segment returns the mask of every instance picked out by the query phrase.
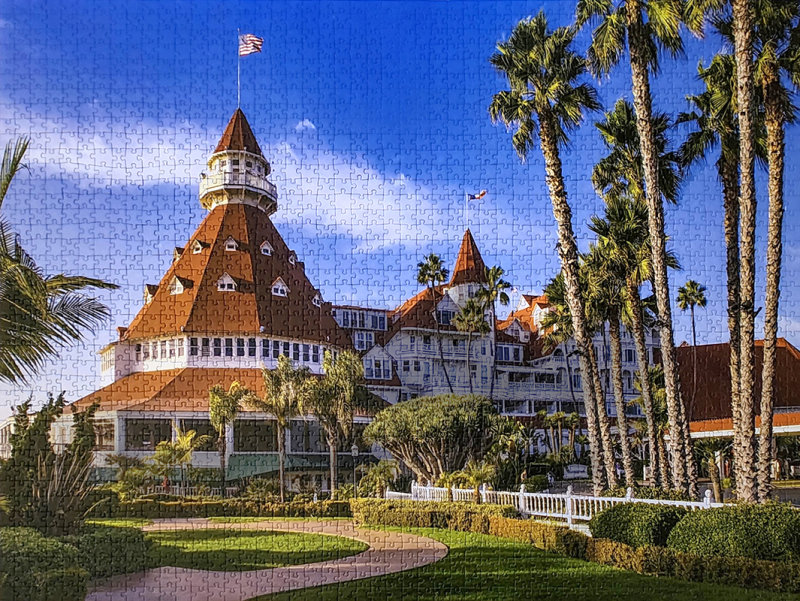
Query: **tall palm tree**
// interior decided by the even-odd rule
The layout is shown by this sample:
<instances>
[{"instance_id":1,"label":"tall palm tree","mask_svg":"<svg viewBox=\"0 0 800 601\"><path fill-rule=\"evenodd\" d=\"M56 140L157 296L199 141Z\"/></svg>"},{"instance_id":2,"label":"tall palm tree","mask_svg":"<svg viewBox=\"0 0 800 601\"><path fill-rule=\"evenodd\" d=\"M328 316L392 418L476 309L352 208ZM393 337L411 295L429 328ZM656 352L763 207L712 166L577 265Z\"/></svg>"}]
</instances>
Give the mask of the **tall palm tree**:
<instances>
[{"instance_id":1,"label":"tall palm tree","mask_svg":"<svg viewBox=\"0 0 800 601\"><path fill-rule=\"evenodd\" d=\"M422 262L418 263L418 267L417 282L423 285L429 287L432 301L432 315L434 319L436 330L436 336L441 365L448 387L450 393L453 393L453 387L446 366L444 356L439 315L438 311L437 290L440 285L448 280L448 271L444 266L439 256L431 252Z\"/></svg>"},{"instance_id":2,"label":"tall palm tree","mask_svg":"<svg viewBox=\"0 0 800 601\"><path fill-rule=\"evenodd\" d=\"M665 489L670 489L670 479L669 474L670 468L665 447L664 435L668 429L668 420L663 370L661 366L657 365L648 368L645 378L641 372L637 373L633 386L641 393L644 386L643 382L647 381L652 394L653 411L656 433L656 438L652 440L650 450L651 456L658 456L661 469L659 485ZM644 400L642 395L631 402L643 407Z\"/></svg>"},{"instance_id":3,"label":"tall palm tree","mask_svg":"<svg viewBox=\"0 0 800 601\"><path fill-rule=\"evenodd\" d=\"M506 306L509 304L510 300L506 290L511 289L511 284L502 278L505 272L500 266L494 266L485 270L486 282L478 292L477 297L491 313L490 322L492 344L496 347L496 303L499 301L501 305ZM491 348L492 366L489 398L493 400L493 394L495 385L496 371L496 348Z\"/></svg>"},{"instance_id":4,"label":"tall palm tree","mask_svg":"<svg viewBox=\"0 0 800 601\"><path fill-rule=\"evenodd\" d=\"M484 336L492 330L487 322L484 315L485 305L476 299L469 298L459 312L453 319L453 324L458 331L467 333L466 358L466 368L469 385L470 394L474 394L471 370L471 346L473 335Z\"/></svg>"},{"instance_id":5,"label":"tall palm tree","mask_svg":"<svg viewBox=\"0 0 800 601\"><path fill-rule=\"evenodd\" d=\"M602 248L593 244L585 260L589 275L589 289L590 305L598 314L599 321L608 323L612 366L611 371L611 381L615 400L617 428L619 434L622 462L627 486L635 486L635 481L629 435L630 430L627 419L622 374L621 319L626 281L625 265L615 261L614 254L605 252Z\"/></svg>"},{"instance_id":6,"label":"tall palm tree","mask_svg":"<svg viewBox=\"0 0 800 601\"><path fill-rule=\"evenodd\" d=\"M227 391L220 385L213 386L209 391L209 419L218 436L217 442L218 446L222 490L224 496L227 480L226 462L227 452L227 427L232 424L241 408L242 402L252 393L238 382L234 381Z\"/></svg>"},{"instance_id":7,"label":"tall palm tree","mask_svg":"<svg viewBox=\"0 0 800 601\"><path fill-rule=\"evenodd\" d=\"M211 436L205 435L198 435L195 430L185 430L175 427L175 438L172 442L175 458L175 462L179 467L181 475L181 482L184 487L187 481L186 474L186 467L191 464L194 452L200 449L211 440Z\"/></svg>"},{"instance_id":8,"label":"tall palm tree","mask_svg":"<svg viewBox=\"0 0 800 601\"><path fill-rule=\"evenodd\" d=\"M330 489L331 493L335 491L338 478L338 450L343 440L349 439L352 429L356 400L357 387L364 377L363 363L358 355L351 351L342 351L334 361L331 351L326 351L323 360L324 378L316 381L310 381L308 394L306 398L306 407L317 419L325 432L329 451Z\"/></svg>"},{"instance_id":9,"label":"tall palm tree","mask_svg":"<svg viewBox=\"0 0 800 601\"><path fill-rule=\"evenodd\" d=\"M677 56L683 49L680 28L683 9L681 0L579 0L576 11L577 25L581 26L591 21L600 21L594 32L588 55L594 72L598 75L608 73L620 60L627 46L629 54L636 121L642 160L651 247L654 288L659 313L662 362L664 366L666 388L671 430L682 444L672 444L675 486L692 494L696 494L696 482L693 476L693 462L689 453L688 427L684 422L680 405L680 389L673 335L667 264L666 238L663 205L659 183L658 155L649 77L651 72L657 72L660 50Z\"/></svg>"},{"instance_id":10,"label":"tall palm tree","mask_svg":"<svg viewBox=\"0 0 800 601\"><path fill-rule=\"evenodd\" d=\"M285 503L286 432L290 428L291 420L303 415L305 402L308 395L310 372L307 367L295 368L288 357L281 355L278 359L276 368L272 370L261 368L265 386L265 393L262 399L253 393L244 399L244 403L255 410L264 412L271 415L275 420L277 436L279 464L280 500Z\"/></svg>"},{"instance_id":11,"label":"tall palm tree","mask_svg":"<svg viewBox=\"0 0 800 601\"><path fill-rule=\"evenodd\" d=\"M489 110L492 120L516 128L511 142L523 162L538 138L545 164L546 179L554 215L558 226L558 246L576 345L580 351L581 371L584 375L590 374L589 355L591 341L587 331L579 279L578 251L572 226L572 216L563 179L560 149L568 140L568 133L580 125L585 112L599 109L596 91L588 84L580 81L587 71L585 59L572 50L572 45L576 32L574 28L549 29L545 14L541 11L537 16L518 23L508 40L498 44L497 51L490 59L491 63L507 80L511 88L495 94ZM584 386L584 403L589 421L598 419L590 386ZM601 468L598 445L595 441L590 444L595 479ZM595 488L599 486L599 480L595 480ZM594 434L589 429L590 440Z\"/></svg>"},{"instance_id":12,"label":"tall palm tree","mask_svg":"<svg viewBox=\"0 0 800 601\"><path fill-rule=\"evenodd\" d=\"M55 356L60 349L81 340L87 332L92 333L110 314L108 308L93 297L87 296L81 291L89 288L102 289L117 289L116 285L92 278L62 275L46 276L23 247L8 223L0 217L0 380L14 384L25 383L43 367L47 360ZM29 144L29 139L23 137L6 145L0 167L0 208L16 174L24 168L23 159Z\"/></svg>"},{"instance_id":13,"label":"tall palm tree","mask_svg":"<svg viewBox=\"0 0 800 601\"><path fill-rule=\"evenodd\" d=\"M705 295L706 287L693 280L689 279L685 285L679 288L677 300L679 308L683 311L690 310L692 330L693 379L692 392L687 412L688 420L691 422L696 395L697 377L697 346L695 312L695 307L705 308L707 302Z\"/></svg>"}]
</instances>

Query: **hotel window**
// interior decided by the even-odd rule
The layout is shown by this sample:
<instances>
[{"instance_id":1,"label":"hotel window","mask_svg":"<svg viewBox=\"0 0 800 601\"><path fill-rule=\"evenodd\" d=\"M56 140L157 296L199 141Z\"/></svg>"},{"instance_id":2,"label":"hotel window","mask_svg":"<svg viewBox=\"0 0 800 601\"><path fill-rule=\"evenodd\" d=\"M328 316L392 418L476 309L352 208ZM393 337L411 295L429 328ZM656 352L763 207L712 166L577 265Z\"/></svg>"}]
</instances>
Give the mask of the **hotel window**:
<instances>
[{"instance_id":1,"label":"hotel window","mask_svg":"<svg viewBox=\"0 0 800 601\"><path fill-rule=\"evenodd\" d=\"M240 162L239 159L232 159L231 161L231 165L234 167L239 167Z\"/></svg>"},{"instance_id":2,"label":"hotel window","mask_svg":"<svg viewBox=\"0 0 800 601\"><path fill-rule=\"evenodd\" d=\"M276 340L275 339L272 343L272 357L273 359L277 359L280 355L280 342Z\"/></svg>"},{"instance_id":3,"label":"hotel window","mask_svg":"<svg viewBox=\"0 0 800 601\"><path fill-rule=\"evenodd\" d=\"M143 346L143 359L147 361L150 357L150 345L146 342Z\"/></svg>"},{"instance_id":4,"label":"hotel window","mask_svg":"<svg viewBox=\"0 0 800 601\"><path fill-rule=\"evenodd\" d=\"M403 360L402 367L403 372L409 372L410 370L410 361L408 360Z\"/></svg>"},{"instance_id":5,"label":"hotel window","mask_svg":"<svg viewBox=\"0 0 800 601\"><path fill-rule=\"evenodd\" d=\"M292 251L289 256L289 258L288 260L291 266L292 264L292 266L296 265L296 256L294 252Z\"/></svg>"},{"instance_id":6,"label":"hotel window","mask_svg":"<svg viewBox=\"0 0 800 601\"><path fill-rule=\"evenodd\" d=\"M260 248L261 254L267 256L271 256L273 251L273 249L269 242L265 241L261 244Z\"/></svg>"},{"instance_id":7,"label":"hotel window","mask_svg":"<svg viewBox=\"0 0 800 601\"><path fill-rule=\"evenodd\" d=\"M228 357L233 357L233 339L231 338L226 338L225 341L225 356Z\"/></svg>"},{"instance_id":8,"label":"hotel window","mask_svg":"<svg viewBox=\"0 0 800 601\"><path fill-rule=\"evenodd\" d=\"M142 346L141 344L137 344L135 345L135 349L136 361L137 361L141 360L141 356Z\"/></svg>"},{"instance_id":9,"label":"hotel window","mask_svg":"<svg viewBox=\"0 0 800 601\"><path fill-rule=\"evenodd\" d=\"M481 383L484 384L488 383L488 368L486 365L482 365L481 368Z\"/></svg>"},{"instance_id":10,"label":"hotel window","mask_svg":"<svg viewBox=\"0 0 800 601\"><path fill-rule=\"evenodd\" d=\"M576 389L580 389L581 387L581 375L579 374L573 374L572 377L573 388Z\"/></svg>"},{"instance_id":11,"label":"hotel window","mask_svg":"<svg viewBox=\"0 0 800 601\"><path fill-rule=\"evenodd\" d=\"M177 357L183 357L184 355L184 347L186 342L185 339L181 338L176 340Z\"/></svg>"},{"instance_id":12,"label":"hotel window","mask_svg":"<svg viewBox=\"0 0 800 601\"><path fill-rule=\"evenodd\" d=\"M160 344L160 357L163 359L167 358L167 342L165 341L161 341Z\"/></svg>"},{"instance_id":13,"label":"hotel window","mask_svg":"<svg viewBox=\"0 0 800 601\"><path fill-rule=\"evenodd\" d=\"M486 355L486 345L487 344L483 343L481 345L481 355L484 356Z\"/></svg>"},{"instance_id":14,"label":"hotel window","mask_svg":"<svg viewBox=\"0 0 800 601\"><path fill-rule=\"evenodd\" d=\"M364 350L366 347L365 336L365 332L357 331L356 334L355 346L357 350Z\"/></svg>"},{"instance_id":15,"label":"hotel window","mask_svg":"<svg viewBox=\"0 0 800 601\"><path fill-rule=\"evenodd\" d=\"M415 345L416 339L414 335L411 335L409 338L409 346L410 350L414 350L415 349Z\"/></svg>"},{"instance_id":16,"label":"hotel window","mask_svg":"<svg viewBox=\"0 0 800 601\"><path fill-rule=\"evenodd\" d=\"M151 349L152 353L151 354L153 359L157 359L159 358L158 349L158 342L152 342L151 345Z\"/></svg>"},{"instance_id":17,"label":"hotel window","mask_svg":"<svg viewBox=\"0 0 800 601\"><path fill-rule=\"evenodd\" d=\"M635 353L634 349L625 349L625 361L631 363L632 363L636 361Z\"/></svg>"},{"instance_id":18,"label":"hotel window","mask_svg":"<svg viewBox=\"0 0 800 601\"><path fill-rule=\"evenodd\" d=\"M349 327L350 324L349 313L348 311L342 311L342 326L345 327Z\"/></svg>"},{"instance_id":19,"label":"hotel window","mask_svg":"<svg viewBox=\"0 0 800 601\"><path fill-rule=\"evenodd\" d=\"M414 360L414 370L415 372L419 372L421 368L419 360Z\"/></svg>"},{"instance_id":20,"label":"hotel window","mask_svg":"<svg viewBox=\"0 0 800 601\"><path fill-rule=\"evenodd\" d=\"M423 343L425 350L429 350L430 349L431 341L431 336L427 335L423 335Z\"/></svg>"},{"instance_id":21,"label":"hotel window","mask_svg":"<svg viewBox=\"0 0 800 601\"><path fill-rule=\"evenodd\" d=\"M202 338L201 352L201 356L205 357L210 356L210 338Z\"/></svg>"},{"instance_id":22,"label":"hotel window","mask_svg":"<svg viewBox=\"0 0 800 601\"><path fill-rule=\"evenodd\" d=\"M300 360L300 347L299 343L293 343L292 346L292 358L295 362Z\"/></svg>"},{"instance_id":23,"label":"hotel window","mask_svg":"<svg viewBox=\"0 0 800 601\"><path fill-rule=\"evenodd\" d=\"M459 345L459 340L457 339L453 339L453 347L454 349L458 349Z\"/></svg>"},{"instance_id":24,"label":"hotel window","mask_svg":"<svg viewBox=\"0 0 800 601\"><path fill-rule=\"evenodd\" d=\"M319 347L318 345L312 345L312 363L319 363L320 360Z\"/></svg>"},{"instance_id":25,"label":"hotel window","mask_svg":"<svg viewBox=\"0 0 800 601\"><path fill-rule=\"evenodd\" d=\"M378 317L377 315L373 315L371 316L371 320L372 326L371 324L372 329L377 329L378 327Z\"/></svg>"},{"instance_id":26,"label":"hotel window","mask_svg":"<svg viewBox=\"0 0 800 601\"><path fill-rule=\"evenodd\" d=\"M262 339L261 342L261 354L262 358L269 358L270 352L270 341L267 339Z\"/></svg>"},{"instance_id":27,"label":"hotel window","mask_svg":"<svg viewBox=\"0 0 800 601\"><path fill-rule=\"evenodd\" d=\"M189 352L190 356L197 356L199 351L198 338L194 337L189 337L189 345L190 347Z\"/></svg>"},{"instance_id":28,"label":"hotel window","mask_svg":"<svg viewBox=\"0 0 800 601\"><path fill-rule=\"evenodd\" d=\"M369 379L373 379L373 361L369 359L364 359L364 374L365 378Z\"/></svg>"},{"instance_id":29,"label":"hotel window","mask_svg":"<svg viewBox=\"0 0 800 601\"><path fill-rule=\"evenodd\" d=\"M385 315L380 315L378 320L379 322L379 329L384 330L386 329L386 319Z\"/></svg>"},{"instance_id":30,"label":"hotel window","mask_svg":"<svg viewBox=\"0 0 800 601\"><path fill-rule=\"evenodd\" d=\"M302 361L306 363L310 362L310 345L306 344L303 344L303 350Z\"/></svg>"},{"instance_id":31,"label":"hotel window","mask_svg":"<svg viewBox=\"0 0 800 601\"><path fill-rule=\"evenodd\" d=\"M363 311L362 312L358 312L358 323L360 328L362 328L366 327L365 322L365 315Z\"/></svg>"},{"instance_id":32,"label":"hotel window","mask_svg":"<svg viewBox=\"0 0 800 601\"><path fill-rule=\"evenodd\" d=\"M514 361L518 361L517 362L521 360L520 355L520 350L522 350L518 347L514 347L513 350L513 355Z\"/></svg>"},{"instance_id":33,"label":"hotel window","mask_svg":"<svg viewBox=\"0 0 800 601\"><path fill-rule=\"evenodd\" d=\"M287 357L291 356L290 355L290 343L288 342L283 342L283 347L282 354Z\"/></svg>"},{"instance_id":34,"label":"hotel window","mask_svg":"<svg viewBox=\"0 0 800 601\"><path fill-rule=\"evenodd\" d=\"M245 340L242 338L237 338L236 341L236 355L237 357L241 357L245 356Z\"/></svg>"},{"instance_id":35,"label":"hotel window","mask_svg":"<svg viewBox=\"0 0 800 601\"><path fill-rule=\"evenodd\" d=\"M277 296L286 297L288 293L288 290L285 285L281 282L274 284L272 290L272 295Z\"/></svg>"},{"instance_id":36,"label":"hotel window","mask_svg":"<svg viewBox=\"0 0 800 601\"><path fill-rule=\"evenodd\" d=\"M245 164L247 168L252 168L252 162L250 161L246 161Z\"/></svg>"},{"instance_id":37,"label":"hotel window","mask_svg":"<svg viewBox=\"0 0 800 601\"><path fill-rule=\"evenodd\" d=\"M169 358L174 358L176 355L176 340L168 340Z\"/></svg>"},{"instance_id":38,"label":"hotel window","mask_svg":"<svg viewBox=\"0 0 800 601\"><path fill-rule=\"evenodd\" d=\"M235 251L238 249L238 245L236 241L236 240L231 237L230 237L226 240L225 249L227 251Z\"/></svg>"},{"instance_id":39,"label":"hotel window","mask_svg":"<svg viewBox=\"0 0 800 601\"><path fill-rule=\"evenodd\" d=\"M214 338L213 341L214 349L213 353L215 357L219 357L222 356L222 342L221 338Z\"/></svg>"}]
</instances>

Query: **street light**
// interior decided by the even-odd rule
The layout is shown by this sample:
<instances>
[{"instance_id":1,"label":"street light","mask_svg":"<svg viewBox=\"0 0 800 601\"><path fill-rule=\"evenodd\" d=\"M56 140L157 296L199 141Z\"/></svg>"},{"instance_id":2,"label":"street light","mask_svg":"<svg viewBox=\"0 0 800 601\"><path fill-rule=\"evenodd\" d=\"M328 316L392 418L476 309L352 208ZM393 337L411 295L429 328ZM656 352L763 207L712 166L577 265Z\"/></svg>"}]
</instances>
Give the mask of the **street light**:
<instances>
[{"instance_id":1,"label":"street light","mask_svg":"<svg viewBox=\"0 0 800 601\"><path fill-rule=\"evenodd\" d=\"M359 450L358 445L354 443L351 448L351 455L353 459L353 483L354 487L353 492L354 498L357 498L356 470L356 461L359 454Z\"/></svg>"}]
</instances>

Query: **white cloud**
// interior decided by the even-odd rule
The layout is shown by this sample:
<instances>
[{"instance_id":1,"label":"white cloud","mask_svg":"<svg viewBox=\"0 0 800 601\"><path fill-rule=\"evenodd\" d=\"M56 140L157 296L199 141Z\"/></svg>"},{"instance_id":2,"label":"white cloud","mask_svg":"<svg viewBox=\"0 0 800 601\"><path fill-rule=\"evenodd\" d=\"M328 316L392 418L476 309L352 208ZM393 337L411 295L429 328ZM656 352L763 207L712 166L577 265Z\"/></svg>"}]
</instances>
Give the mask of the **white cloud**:
<instances>
[{"instance_id":1,"label":"white cloud","mask_svg":"<svg viewBox=\"0 0 800 601\"><path fill-rule=\"evenodd\" d=\"M313 122L306 118L297 123L294 129L298 132L306 130L316 130L316 127Z\"/></svg>"}]
</instances>

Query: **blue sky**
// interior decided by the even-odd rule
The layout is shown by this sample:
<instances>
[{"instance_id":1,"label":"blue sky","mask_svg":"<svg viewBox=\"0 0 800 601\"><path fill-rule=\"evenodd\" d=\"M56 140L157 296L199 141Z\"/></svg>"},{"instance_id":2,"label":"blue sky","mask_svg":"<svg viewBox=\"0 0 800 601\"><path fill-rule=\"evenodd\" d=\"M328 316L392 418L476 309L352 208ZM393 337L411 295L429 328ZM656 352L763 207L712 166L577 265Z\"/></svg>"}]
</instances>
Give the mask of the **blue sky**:
<instances>
[{"instance_id":1,"label":"blue sky","mask_svg":"<svg viewBox=\"0 0 800 601\"><path fill-rule=\"evenodd\" d=\"M281 200L274 220L329 301L393 307L416 291L415 265L425 253L437 252L452 266L464 228L463 193L489 189L489 195L470 208L470 226L487 263L501 265L519 291L537 293L557 271L556 234L538 148L521 164L503 127L492 126L486 110L493 94L504 86L486 60L519 20L544 8L554 26L570 22L574 2L353 2L315 3L155 2L55 3L11 1L0 7L0 140L30 134L29 171L19 174L2 210L45 271L93 275L121 284L120 290L102 295L114 312L113 320L84 344L66 351L26 388L0 387L0 417L32 391L40 400L47 390L66 390L70 400L92 391L98 384L99 360L96 354L138 311L144 284L158 281L171 260L172 247L184 244L205 215L196 198L198 176L236 105L236 29L265 38L263 53L242 58L242 106L272 167ZM678 207L667 210L667 228L685 270L671 276L674 289L691 277L707 285L708 309L699 312L699 339L710 342L726 340L721 194L712 161L686 181ZM588 244L587 219L603 209L589 182L591 167L604 152L591 115L563 155L566 183L581 244ZM798 190L793 184L798 167L797 128L787 134L787 185L781 335L800 343L797 308L800 247L796 242ZM701 89L695 77L698 60L708 61L722 47L717 39L696 40L686 35L686 57L665 61L654 86L655 108L673 114L688 108L683 96ZM620 97L630 98L628 66L624 63L597 85L606 109ZM766 197L760 173L758 271L762 295ZM676 313L676 340L689 337L690 320ZM584 51L589 36L581 35L576 46Z\"/></svg>"}]
</instances>

